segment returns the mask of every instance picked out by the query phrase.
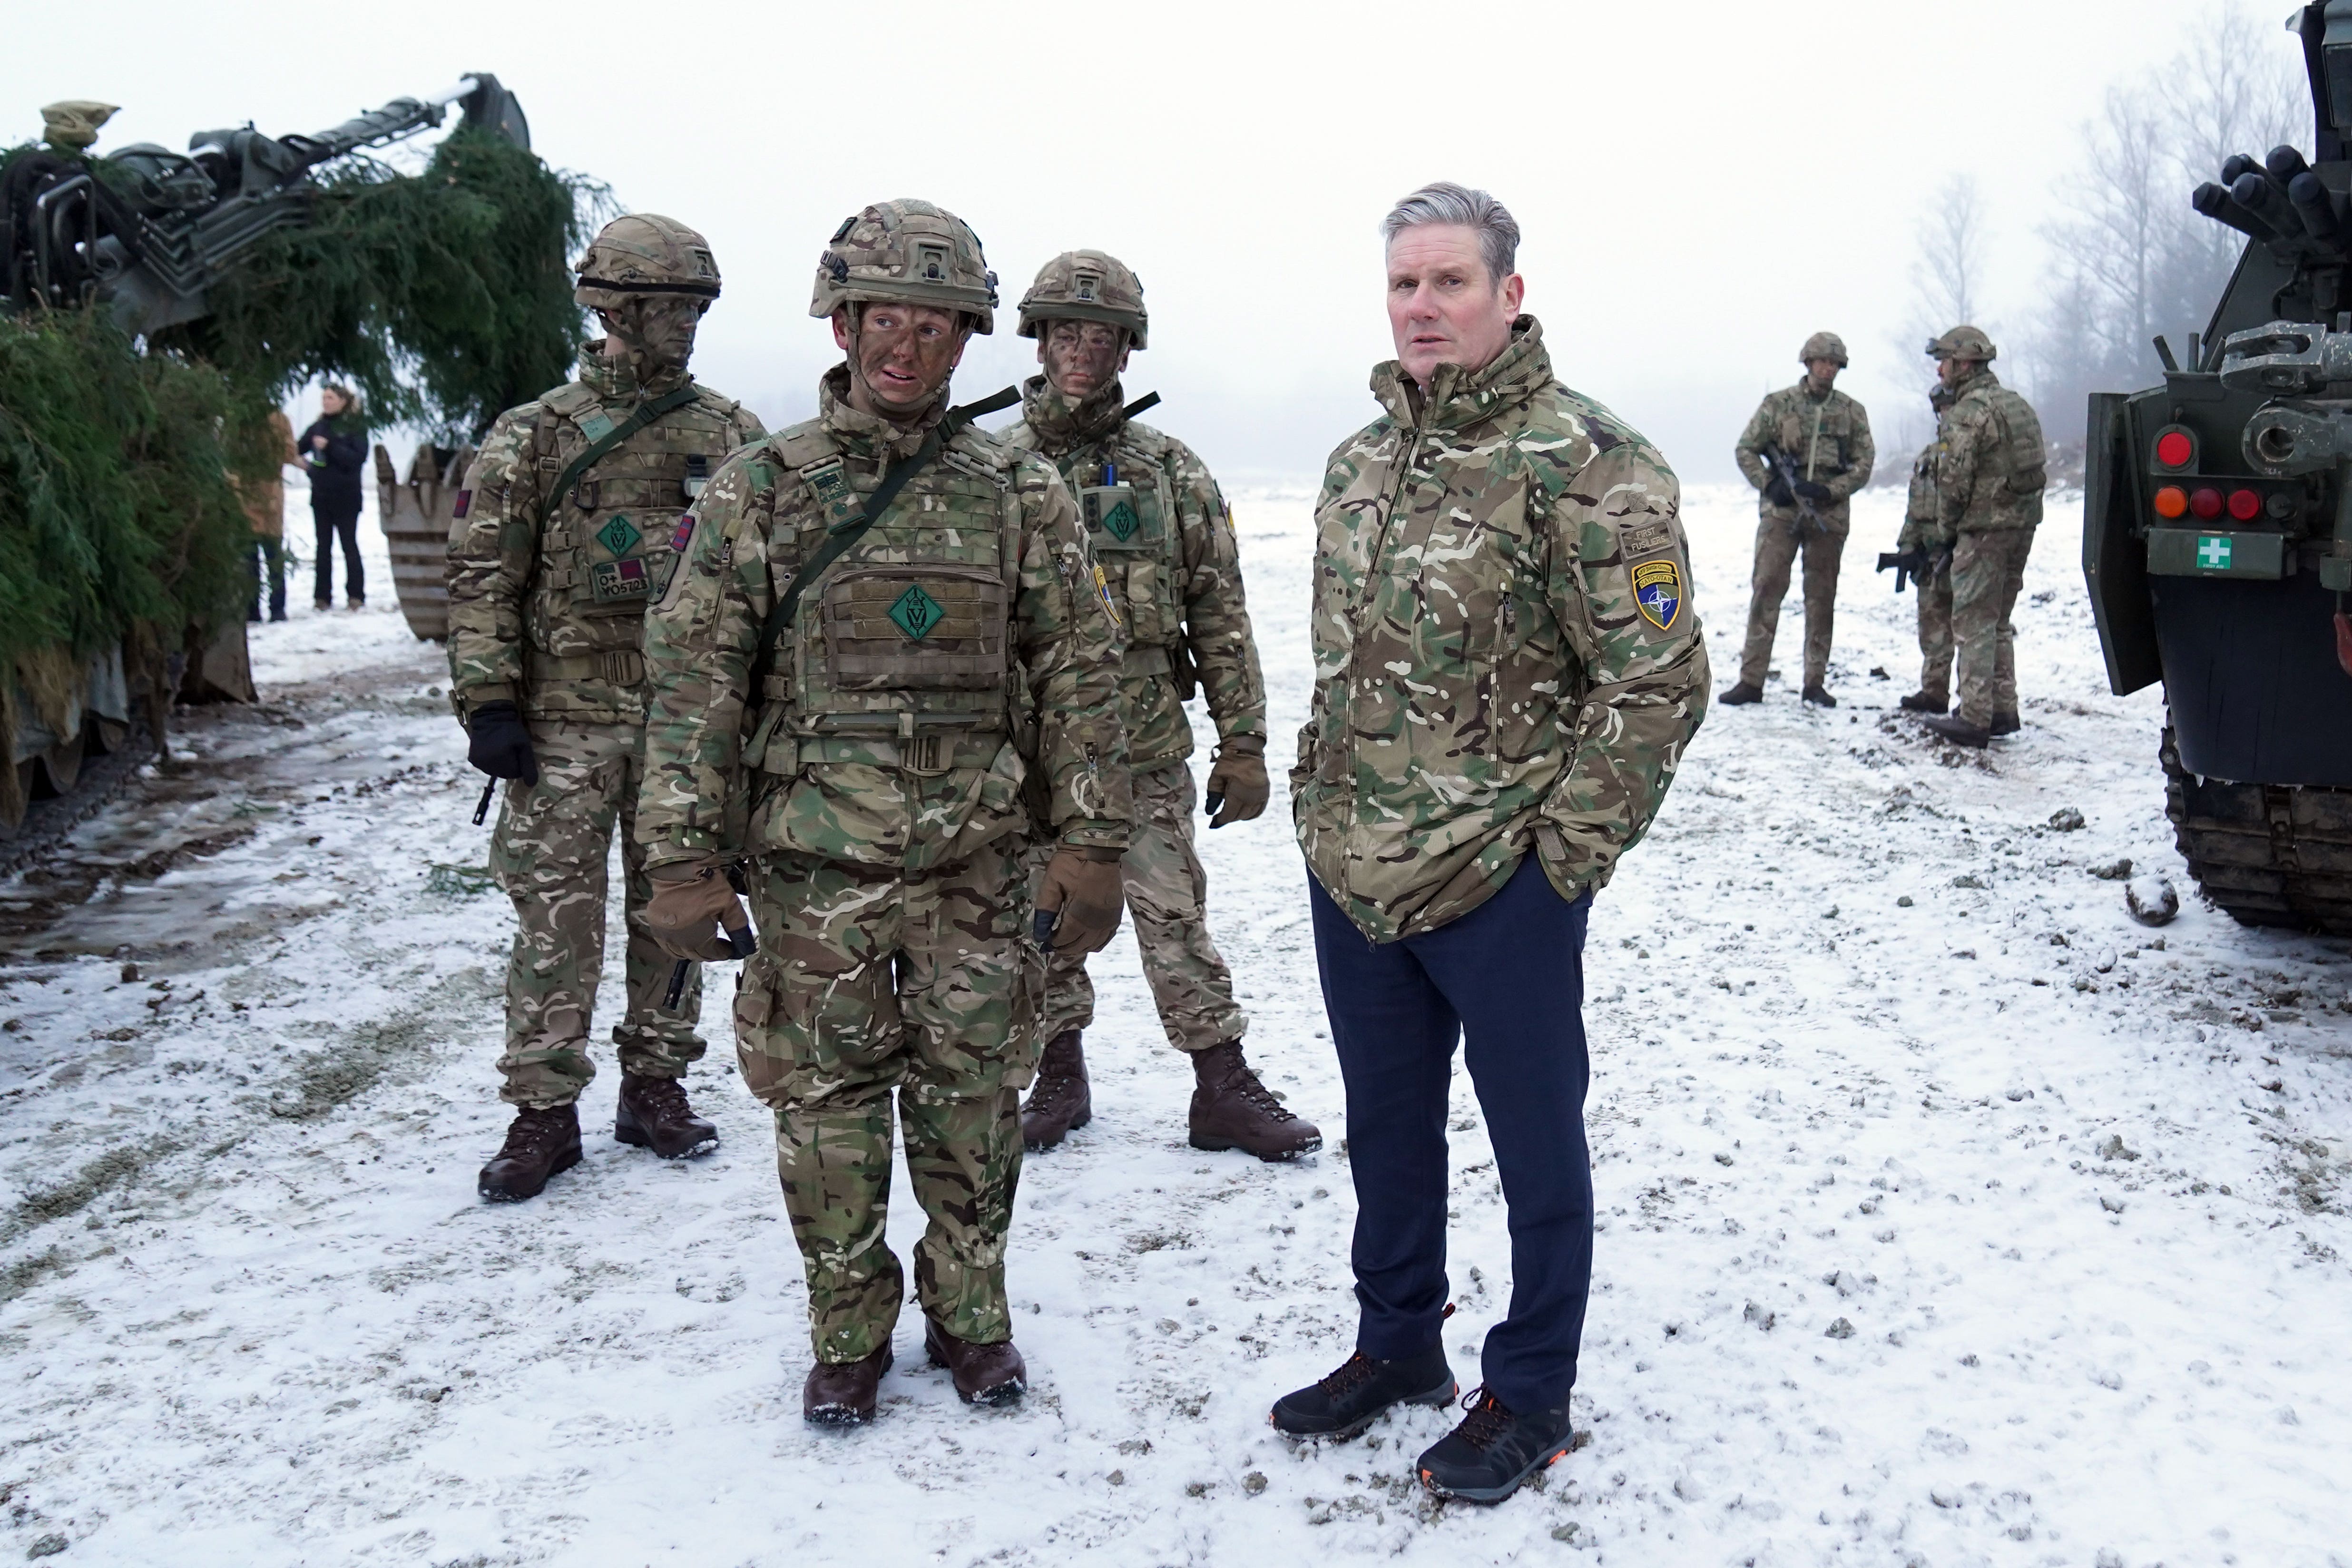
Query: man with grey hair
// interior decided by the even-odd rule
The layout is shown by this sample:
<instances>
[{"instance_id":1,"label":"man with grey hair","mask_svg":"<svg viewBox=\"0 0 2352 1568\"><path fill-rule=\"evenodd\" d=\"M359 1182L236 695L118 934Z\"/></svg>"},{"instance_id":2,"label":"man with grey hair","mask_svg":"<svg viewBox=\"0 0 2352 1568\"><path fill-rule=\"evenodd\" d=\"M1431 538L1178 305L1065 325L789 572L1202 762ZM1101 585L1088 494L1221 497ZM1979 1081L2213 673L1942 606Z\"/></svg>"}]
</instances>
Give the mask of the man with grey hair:
<instances>
[{"instance_id":1,"label":"man with grey hair","mask_svg":"<svg viewBox=\"0 0 2352 1568\"><path fill-rule=\"evenodd\" d=\"M1708 665L1693 606L1675 478L1654 448L1609 410L1558 383L1514 266L1518 226L1486 193L1437 184L1406 197L1385 221L1388 308L1397 355L1371 376L1383 414L1333 453L1318 504L1313 639L1317 683L1291 780L1327 1012L1346 1088L1349 1163L1360 1206L1351 1255L1360 1316L1353 1354L1331 1374L1279 1400L1273 1425L1297 1438L1352 1436L1397 1403L1444 1404L1456 1388L1439 1335L1446 1308L1447 1110L1453 1053L1463 1043L1507 1205L1513 1283L1508 1315L1486 1337L1483 1388L1465 1420L1417 1461L1423 1483L1440 1495L1496 1502L1569 1448L1569 1406L1591 1272L1592 1198L1582 1110L1590 1073L1581 1016L1581 951L1591 899L1652 821L1707 703Z\"/></svg>"}]
</instances>

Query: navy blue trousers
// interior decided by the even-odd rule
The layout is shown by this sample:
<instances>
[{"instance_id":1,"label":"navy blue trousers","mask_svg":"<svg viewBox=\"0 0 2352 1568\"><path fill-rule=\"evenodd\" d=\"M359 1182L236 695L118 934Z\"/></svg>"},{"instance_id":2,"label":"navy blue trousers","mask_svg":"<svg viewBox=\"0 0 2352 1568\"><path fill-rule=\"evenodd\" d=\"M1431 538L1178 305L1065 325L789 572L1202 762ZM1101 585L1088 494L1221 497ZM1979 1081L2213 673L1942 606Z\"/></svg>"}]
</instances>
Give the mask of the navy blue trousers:
<instances>
[{"instance_id":1,"label":"navy blue trousers","mask_svg":"<svg viewBox=\"0 0 2352 1568\"><path fill-rule=\"evenodd\" d=\"M1435 931L1378 945L1369 942L1309 876L1315 939L1324 997L1345 1084L1348 1149L1359 1206L1351 1255L1360 1310L1358 1349L1378 1360L1421 1354L1438 1342L1446 1298L1447 1108L1454 1052L1459 1039L1490 1136L1507 1210L1512 1283L1508 1317L1486 1335L1481 1373L1488 1392L1517 1412L1564 1407L1573 1384L1591 1279L1593 1205L1583 1110L1591 1073L1581 1017L1583 947L1591 897L1563 900L1530 854L1502 889L1472 912Z\"/></svg>"}]
</instances>

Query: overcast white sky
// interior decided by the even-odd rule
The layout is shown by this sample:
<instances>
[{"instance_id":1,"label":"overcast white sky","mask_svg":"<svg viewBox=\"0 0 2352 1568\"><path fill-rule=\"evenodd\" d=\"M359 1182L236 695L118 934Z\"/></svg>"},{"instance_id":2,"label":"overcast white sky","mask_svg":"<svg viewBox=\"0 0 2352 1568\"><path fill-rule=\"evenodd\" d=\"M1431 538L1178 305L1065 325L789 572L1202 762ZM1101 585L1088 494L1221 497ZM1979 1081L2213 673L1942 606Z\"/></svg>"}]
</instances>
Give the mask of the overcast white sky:
<instances>
[{"instance_id":1,"label":"overcast white sky","mask_svg":"<svg viewBox=\"0 0 2352 1568\"><path fill-rule=\"evenodd\" d=\"M6 140L38 135L37 105L72 96L121 103L98 150L252 120L272 134L323 129L362 109L488 69L520 92L543 157L608 181L625 207L671 214L709 235L727 283L703 330L698 375L779 424L812 412L814 378L835 358L825 327L804 314L815 257L840 219L873 199L918 195L950 206L980 232L1010 307L1047 257L1082 244L1111 249L1143 276L1154 330L1126 383L1166 396L1153 419L1192 443L1229 482L1316 476L1327 451L1370 415L1365 376L1389 353L1376 224L1392 199L1435 177L1486 186L1514 209L1525 232L1520 265L1562 377L1639 426L1691 479L1727 477L1731 442L1761 392L1794 379L1796 346L1819 327L1843 333L1855 357L1846 384L1887 427L1927 385L1926 361L1890 342L1909 298L1913 230L1924 201L1948 173L1973 172L1987 193L1995 253L1988 325L2027 316L2053 187L2108 83L2158 75L2215 0L1977 0L1966 6L1835 3L1512 5L1188 4L646 5L645 1L319 5L110 4L10 6L0 64ZM1034 369L1007 310L957 378L959 397L974 397ZM2280 51L2288 0L2250 6Z\"/></svg>"}]
</instances>

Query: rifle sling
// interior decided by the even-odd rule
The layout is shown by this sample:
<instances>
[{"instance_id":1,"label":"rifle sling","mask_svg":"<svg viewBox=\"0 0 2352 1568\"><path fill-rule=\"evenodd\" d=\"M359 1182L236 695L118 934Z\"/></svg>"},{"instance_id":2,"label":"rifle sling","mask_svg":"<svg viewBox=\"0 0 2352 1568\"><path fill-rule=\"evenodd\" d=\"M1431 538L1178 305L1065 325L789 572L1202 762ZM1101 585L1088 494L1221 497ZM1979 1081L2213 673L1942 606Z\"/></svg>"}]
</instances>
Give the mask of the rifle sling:
<instances>
[{"instance_id":1,"label":"rifle sling","mask_svg":"<svg viewBox=\"0 0 2352 1568\"><path fill-rule=\"evenodd\" d=\"M570 491L587 468L631 436L667 412L693 400L698 394L699 388L691 381L643 405L590 446L561 472L553 488L541 498L540 516L542 525L549 511Z\"/></svg>"},{"instance_id":2,"label":"rifle sling","mask_svg":"<svg viewBox=\"0 0 2352 1568\"><path fill-rule=\"evenodd\" d=\"M758 701L781 635L790 626L804 588L856 543L886 513L903 487L931 462L961 428L980 416L1009 407L1019 401L1018 388L1008 387L986 398L950 410L913 453L888 465L857 515L830 528L824 540L783 588L762 624L748 684L748 700Z\"/></svg>"}]
</instances>

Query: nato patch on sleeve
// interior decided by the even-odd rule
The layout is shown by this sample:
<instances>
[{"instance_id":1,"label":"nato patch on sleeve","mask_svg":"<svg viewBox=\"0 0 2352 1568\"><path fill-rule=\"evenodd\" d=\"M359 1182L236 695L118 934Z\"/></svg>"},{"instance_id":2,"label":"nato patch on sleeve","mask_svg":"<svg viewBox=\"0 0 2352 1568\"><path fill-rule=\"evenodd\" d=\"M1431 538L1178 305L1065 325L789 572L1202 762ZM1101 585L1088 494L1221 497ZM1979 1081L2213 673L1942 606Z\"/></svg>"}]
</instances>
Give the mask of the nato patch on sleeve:
<instances>
[{"instance_id":1,"label":"nato patch on sleeve","mask_svg":"<svg viewBox=\"0 0 2352 1568\"><path fill-rule=\"evenodd\" d=\"M451 515L455 520L463 520L467 516L473 491L469 489L461 489L457 493L453 502Z\"/></svg>"},{"instance_id":2,"label":"nato patch on sleeve","mask_svg":"<svg viewBox=\"0 0 2352 1568\"><path fill-rule=\"evenodd\" d=\"M1674 629L1685 595L1678 563L1670 557L1638 563L1631 573L1640 615L1662 632Z\"/></svg>"}]
</instances>

